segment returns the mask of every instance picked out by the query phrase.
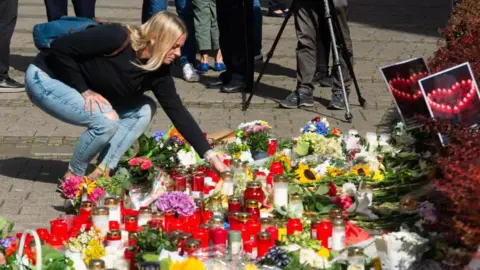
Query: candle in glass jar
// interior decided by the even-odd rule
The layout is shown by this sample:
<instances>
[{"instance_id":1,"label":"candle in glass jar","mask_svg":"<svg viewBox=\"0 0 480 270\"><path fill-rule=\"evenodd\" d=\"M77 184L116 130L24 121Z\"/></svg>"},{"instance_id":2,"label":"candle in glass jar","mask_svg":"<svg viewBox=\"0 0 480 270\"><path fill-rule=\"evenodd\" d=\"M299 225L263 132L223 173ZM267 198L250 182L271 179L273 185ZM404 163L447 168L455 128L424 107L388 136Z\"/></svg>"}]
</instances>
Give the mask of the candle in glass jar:
<instances>
[{"instance_id":1,"label":"candle in glass jar","mask_svg":"<svg viewBox=\"0 0 480 270\"><path fill-rule=\"evenodd\" d=\"M311 223L311 238L313 239L317 239L317 228L320 222L319 220L312 220Z\"/></svg>"},{"instance_id":2,"label":"candle in glass jar","mask_svg":"<svg viewBox=\"0 0 480 270\"><path fill-rule=\"evenodd\" d=\"M300 232L301 233L303 229L303 227L300 219L292 218L287 221L287 233L288 235L292 235L296 233L296 232Z\"/></svg>"},{"instance_id":3,"label":"candle in glass jar","mask_svg":"<svg viewBox=\"0 0 480 270\"><path fill-rule=\"evenodd\" d=\"M332 226L330 222L325 220L317 224L317 240L319 240L324 248L331 249L332 239Z\"/></svg>"},{"instance_id":4,"label":"candle in glass jar","mask_svg":"<svg viewBox=\"0 0 480 270\"><path fill-rule=\"evenodd\" d=\"M200 248L200 241L197 239L191 238L186 241L184 247L185 254L189 257L193 256L197 250L198 251Z\"/></svg>"},{"instance_id":5,"label":"candle in glass jar","mask_svg":"<svg viewBox=\"0 0 480 270\"><path fill-rule=\"evenodd\" d=\"M242 232L233 230L228 232L228 245L229 253L232 257L233 256L239 255L242 249L242 240L241 233Z\"/></svg>"},{"instance_id":6,"label":"candle in glass jar","mask_svg":"<svg viewBox=\"0 0 480 270\"><path fill-rule=\"evenodd\" d=\"M262 257L267 253L271 246L271 237L269 233L267 232L261 232L257 234L258 244L258 257Z\"/></svg>"},{"instance_id":7,"label":"candle in glass jar","mask_svg":"<svg viewBox=\"0 0 480 270\"><path fill-rule=\"evenodd\" d=\"M232 172L228 171L226 171L221 173L220 178L223 182L223 187L222 191L224 195L229 196L233 195L234 193L234 187L233 176Z\"/></svg>"},{"instance_id":8,"label":"candle in glass jar","mask_svg":"<svg viewBox=\"0 0 480 270\"><path fill-rule=\"evenodd\" d=\"M105 237L109 229L109 209L106 207L97 207L93 209L92 217L91 215L93 225L99 230L100 230L100 236Z\"/></svg>"},{"instance_id":9,"label":"candle in glass jar","mask_svg":"<svg viewBox=\"0 0 480 270\"><path fill-rule=\"evenodd\" d=\"M224 214L224 210L222 204L222 197L220 196L214 196L216 197L212 197L209 204L210 205L210 209L213 213L214 215L223 216Z\"/></svg>"},{"instance_id":10,"label":"candle in glass jar","mask_svg":"<svg viewBox=\"0 0 480 270\"><path fill-rule=\"evenodd\" d=\"M247 233L246 234L247 238L244 239L244 241L253 240L257 240L254 238L258 235L257 234L261 232L261 226L260 222L256 219L251 219L246 222L246 229Z\"/></svg>"},{"instance_id":11,"label":"candle in glass jar","mask_svg":"<svg viewBox=\"0 0 480 270\"><path fill-rule=\"evenodd\" d=\"M210 224L212 228L224 228L224 221L223 216L215 215L210 219L209 224Z\"/></svg>"},{"instance_id":12,"label":"candle in glass jar","mask_svg":"<svg viewBox=\"0 0 480 270\"><path fill-rule=\"evenodd\" d=\"M121 219L121 215L119 202L114 198L112 197L106 197L104 201L104 206L108 208L109 210L109 220L112 221L116 221L120 223Z\"/></svg>"},{"instance_id":13,"label":"candle in glass jar","mask_svg":"<svg viewBox=\"0 0 480 270\"><path fill-rule=\"evenodd\" d=\"M210 230L210 237L212 240L213 245L224 245L226 246L228 244L227 239L228 241L228 237L227 230L220 228L213 228L211 229Z\"/></svg>"},{"instance_id":14,"label":"candle in glass jar","mask_svg":"<svg viewBox=\"0 0 480 270\"><path fill-rule=\"evenodd\" d=\"M228 211L231 212L240 212L241 210L241 202L240 198L236 197L231 197L233 198L229 198L228 203Z\"/></svg>"},{"instance_id":15,"label":"candle in glass jar","mask_svg":"<svg viewBox=\"0 0 480 270\"><path fill-rule=\"evenodd\" d=\"M137 232L129 232L128 235L128 246L134 246L137 242Z\"/></svg>"},{"instance_id":16,"label":"candle in glass jar","mask_svg":"<svg viewBox=\"0 0 480 270\"><path fill-rule=\"evenodd\" d=\"M137 217L135 216L126 216L124 222L125 230L129 232L136 232L138 227Z\"/></svg>"},{"instance_id":17,"label":"candle in glass jar","mask_svg":"<svg viewBox=\"0 0 480 270\"><path fill-rule=\"evenodd\" d=\"M250 213L252 219L259 220L260 218L260 214L259 203L257 200L251 199L253 200L246 200L245 206L247 214L248 213Z\"/></svg>"},{"instance_id":18,"label":"candle in glass jar","mask_svg":"<svg viewBox=\"0 0 480 270\"><path fill-rule=\"evenodd\" d=\"M272 226L269 227L264 230L269 233L271 237L271 246L274 246L279 237L278 238L279 232L279 231L276 227Z\"/></svg>"},{"instance_id":19,"label":"candle in glass jar","mask_svg":"<svg viewBox=\"0 0 480 270\"><path fill-rule=\"evenodd\" d=\"M332 242L331 249L334 251L339 251L345 248L345 227L344 220L342 219L336 219L332 220Z\"/></svg>"},{"instance_id":20,"label":"candle in glass jar","mask_svg":"<svg viewBox=\"0 0 480 270\"><path fill-rule=\"evenodd\" d=\"M278 174L282 175L284 173L283 168L284 170L283 165L281 161L275 161L271 163L270 168L270 172L274 174Z\"/></svg>"},{"instance_id":21,"label":"candle in glass jar","mask_svg":"<svg viewBox=\"0 0 480 270\"><path fill-rule=\"evenodd\" d=\"M93 208L93 203L90 201L84 201L80 203L79 217L83 220L87 220L90 218Z\"/></svg>"},{"instance_id":22,"label":"candle in glass jar","mask_svg":"<svg viewBox=\"0 0 480 270\"><path fill-rule=\"evenodd\" d=\"M209 231L206 229L201 227L193 231L193 238L200 240L200 244L201 248L208 248L209 244Z\"/></svg>"},{"instance_id":23,"label":"candle in glass jar","mask_svg":"<svg viewBox=\"0 0 480 270\"><path fill-rule=\"evenodd\" d=\"M362 193L360 194L365 193L369 201L368 204L369 208L372 204L373 200L373 192L372 187L371 185L364 182L363 181L360 185L359 192Z\"/></svg>"},{"instance_id":24,"label":"candle in glass jar","mask_svg":"<svg viewBox=\"0 0 480 270\"><path fill-rule=\"evenodd\" d=\"M187 180L186 176L182 175L175 175L173 179L174 179L175 185L175 191L185 192L187 187Z\"/></svg>"},{"instance_id":25,"label":"candle in glass jar","mask_svg":"<svg viewBox=\"0 0 480 270\"><path fill-rule=\"evenodd\" d=\"M145 225L151 220L152 216L152 212L150 208L146 207L145 208L141 208L139 211L138 218L138 226L143 226Z\"/></svg>"},{"instance_id":26,"label":"candle in glass jar","mask_svg":"<svg viewBox=\"0 0 480 270\"><path fill-rule=\"evenodd\" d=\"M261 204L263 204L265 200L265 195L262 189L262 186L260 181L249 181L248 183L247 181L247 186L244 192L244 198L245 204L247 200L256 200Z\"/></svg>"},{"instance_id":27,"label":"candle in glass jar","mask_svg":"<svg viewBox=\"0 0 480 270\"><path fill-rule=\"evenodd\" d=\"M262 217L264 218L260 218L261 228L262 231L265 231L268 227L272 226L273 222L272 218L268 217Z\"/></svg>"},{"instance_id":28,"label":"candle in glass jar","mask_svg":"<svg viewBox=\"0 0 480 270\"><path fill-rule=\"evenodd\" d=\"M107 246L114 247L118 249L124 248L121 240L121 231L119 230L110 230L107 234L107 240L106 242Z\"/></svg>"},{"instance_id":29,"label":"candle in glass jar","mask_svg":"<svg viewBox=\"0 0 480 270\"><path fill-rule=\"evenodd\" d=\"M204 177L205 177L203 173L198 173L194 175L192 179L192 198L201 198L202 192L203 194L204 184Z\"/></svg>"},{"instance_id":30,"label":"candle in glass jar","mask_svg":"<svg viewBox=\"0 0 480 270\"><path fill-rule=\"evenodd\" d=\"M296 194L292 195L291 194L288 207L290 211L295 213L299 216L301 217L303 215L303 211L304 211L302 199L300 195Z\"/></svg>"},{"instance_id":31,"label":"candle in glass jar","mask_svg":"<svg viewBox=\"0 0 480 270\"><path fill-rule=\"evenodd\" d=\"M247 240L249 240L249 236L247 232L247 223L251 216L250 214L245 212L242 212L237 215L237 221L236 226L239 226L235 229L242 232L242 239Z\"/></svg>"},{"instance_id":32,"label":"candle in glass jar","mask_svg":"<svg viewBox=\"0 0 480 270\"><path fill-rule=\"evenodd\" d=\"M273 193L274 205L279 208L282 207L287 207L288 205L288 182L289 182L287 177L282 175L276 175L274 178Z\"/></svg>"}]
</instances>

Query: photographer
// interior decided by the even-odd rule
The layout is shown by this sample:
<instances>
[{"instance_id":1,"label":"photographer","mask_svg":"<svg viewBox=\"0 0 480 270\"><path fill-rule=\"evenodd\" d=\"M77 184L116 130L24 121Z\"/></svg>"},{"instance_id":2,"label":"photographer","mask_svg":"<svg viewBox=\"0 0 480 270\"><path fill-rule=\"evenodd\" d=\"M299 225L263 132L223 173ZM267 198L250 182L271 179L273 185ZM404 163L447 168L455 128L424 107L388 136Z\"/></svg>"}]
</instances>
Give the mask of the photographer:
<instances>
[{"instance_id":1,"label":"photographer","mask_svg":"<svg viewBox=\"0 0 480 270\"><path fill-rule=\"evenodd\" d=\"M324 0L296 0L296 5L294 8L295 26L298 40L296 52L297 56L297 85L296 90L289 95L286 99L281 102L280 106L286 108L298 108L304 106L309 107L314 106L313 89L314 80L317 64L317 54L325 54L325 51L318 51L318 47L328 50L331 48L325 44L331 44L331 35L325 13ZM347 11L348 5L347 0L333 0L335 6L330 15L338 17L339 26L345 39L346 46L350 56L350 60L353 65L353 51L349 28L347 22ZM332 89L332 98L328 107L330 109L345 109L345 102L342 91L341 79L337 67L332 67L333 84ZM352 79L343 55L339 48L339 58L345 85L348 94L352 83ZM324 46L318 46L317 42L321 42Z\"/></svg>"},{"instance_id":2,"label":"photographer","mask_svg":"<svg viewBox=\"0 0 480 270\"><path fill-rule=\"evenodd\" d=\"M151 90L162 107L177 129L195 149L201 157L202 155L218 173L228 169L213 151L200 128L191 115L186 109L176 91L173 79L170 73L170 64L178 57L187 37L187 28L181 19L173 13L165 11L156 14L138 28L113 24L101 25L60 37L52 42L50 50L41 52L27 70L25 77L26 91L32 103L55 118L74 125L86 127L86 131L79 138L65 178L75 175L84 176L91 160L98 154L100 166L89 176L94 179L115 168L121 157L147 128L155 113L156 107L155 101L143 93Z\"/></svg>"}]
</instances>

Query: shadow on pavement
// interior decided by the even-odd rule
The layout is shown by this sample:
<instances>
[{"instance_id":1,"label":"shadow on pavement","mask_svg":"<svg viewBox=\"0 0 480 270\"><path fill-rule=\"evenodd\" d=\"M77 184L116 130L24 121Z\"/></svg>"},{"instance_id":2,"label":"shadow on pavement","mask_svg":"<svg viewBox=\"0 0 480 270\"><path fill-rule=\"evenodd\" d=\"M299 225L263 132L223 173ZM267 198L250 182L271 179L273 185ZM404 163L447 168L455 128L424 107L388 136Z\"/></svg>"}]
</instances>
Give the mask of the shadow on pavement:
<instances>
[{"instance_id":1,"label":"shadow on pavement","mask_svg":"<svg viewBox=\"0 0 480 270\"><path fill-rule=\"evenodd\" d=\"M10 55L10 65L17 70L24 72L25 72L30 64L34 61L35 57L33 56L26 56L14 54Z\"/></svg>"},{"instance_id":2,"label":"shadow on pavement","mask_svg":"<svg viewBox=\"0 0 480 270\"><path fill-rule=\"evenodd\" d=\"M269 62L265 70L264 75L269 74L267 75L281 76L285 76L291 78L296 78L296 70L292 69L279 65L275 63ZM264 63L255 66L255 72L259 73L263 67ZM275 58L275 55L274 55L271 60Z\"/></svg>"}]
</instances>

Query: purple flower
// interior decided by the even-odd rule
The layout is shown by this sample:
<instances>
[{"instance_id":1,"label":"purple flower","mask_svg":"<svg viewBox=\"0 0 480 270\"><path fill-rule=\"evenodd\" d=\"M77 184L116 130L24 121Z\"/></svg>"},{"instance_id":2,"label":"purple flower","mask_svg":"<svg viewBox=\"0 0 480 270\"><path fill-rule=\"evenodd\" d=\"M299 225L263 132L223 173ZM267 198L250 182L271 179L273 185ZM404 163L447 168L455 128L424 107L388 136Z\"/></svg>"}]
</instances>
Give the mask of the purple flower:
<instances>
[{"instance_id":1,"label":"purple flower","mask_svg":"<svg viewBox=\"0 0 480 270\"><path fill-rule=\"evenodd\" d=\"M159 131L155 131L153 136L154 138L157 142L157 143L161 141L164 138L165 134L165 133Z\"/></svg>"},{"instance_id":2,"label":"purple flower","mask_svg":"<svg viewBox=\"0 0 480 270\"><path fill-rule=\"evenodd\" d=\"M0 239L0 246L4 248L4 249L8 249L15 240L16 239L12 237L8 237L4 239Z\"/></svg>"},{"instance_id":3,"label":"purple flower","mask_svg":"<svg viewBox=\"0 0 480 270\"><path fill-rule=\"evenodd\" d=\"M160 196L157 200L156 205L159 210L163 212L173 212L181 216L190 216L194 213L196 206L194 202L191 197L181 192L174 191L174 192L165 193Z\"/></svg>"}]
</instances>

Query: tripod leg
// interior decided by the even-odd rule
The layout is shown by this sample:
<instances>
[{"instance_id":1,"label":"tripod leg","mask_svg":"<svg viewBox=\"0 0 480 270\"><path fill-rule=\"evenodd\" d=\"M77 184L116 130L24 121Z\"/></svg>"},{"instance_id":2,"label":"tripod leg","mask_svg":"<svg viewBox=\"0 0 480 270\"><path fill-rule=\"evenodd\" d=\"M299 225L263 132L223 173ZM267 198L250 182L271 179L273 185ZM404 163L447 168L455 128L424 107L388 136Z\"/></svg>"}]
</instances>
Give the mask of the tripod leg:
<instances>
[{"instance_id":1,"label":"tripod leg","mask_svg":"<svg viewBox=\"0 0 480 270\"><path fill-rule=\"evenodd\" d=\"M335 34L332 22L332 17L330 11L330 5L329 0L324 0L325 12L325 17L327 20L329 28L333 50L334 55L333 60L333 67L336 67L338 72L339 78L341 82L342 90L346 109L345 118L347 122L352 123L353 116L350 111L350 109L347 92L345 86L344 77L342 71L337 45Z\"/></svg>"},{"instance_id":2,"label":"tripod leg","mask_svg":"<svg viewBox=\"0 0 480 270\"><path fill-rule=\"evenodd\" d=\"M295 1L293 1L287 14L273 43L271 48L267 54L267 58L263 64L258 77L250 93L248 98L244 104L242 110L245 111L247 110L249 106L254 93L257 88L264 73L268 64L273 56L275 50L281 37L286 26L293 12Z\"/></svg>"},{"instance_id":3,"label":"tripod leg","mask_svg":"<svg viewBox=\"0 0 480 270\"><path fill-rule=\"evenodd\" d=\"M358 100L361 106L364 107L366 100L362 97L354 69L353 65L351 60L352 54L347 47L344 35L342 29L341 29L339 20L337 16L332 16L332 20L334 27L335 32L338 42L339 46L341 47L343 58L344 58L353 81L354 85L358 98ZM334 6L333 1L334 0L329 0L330 6Z\"/></svg>"}]
</instances>

